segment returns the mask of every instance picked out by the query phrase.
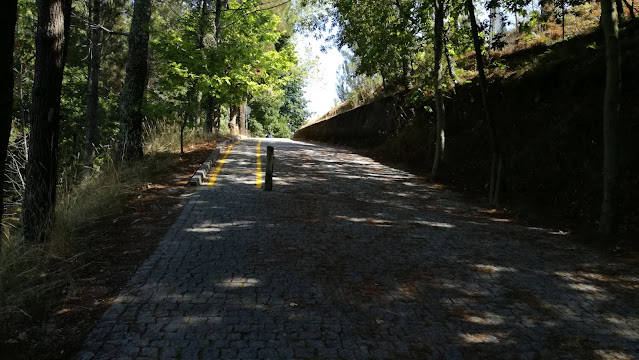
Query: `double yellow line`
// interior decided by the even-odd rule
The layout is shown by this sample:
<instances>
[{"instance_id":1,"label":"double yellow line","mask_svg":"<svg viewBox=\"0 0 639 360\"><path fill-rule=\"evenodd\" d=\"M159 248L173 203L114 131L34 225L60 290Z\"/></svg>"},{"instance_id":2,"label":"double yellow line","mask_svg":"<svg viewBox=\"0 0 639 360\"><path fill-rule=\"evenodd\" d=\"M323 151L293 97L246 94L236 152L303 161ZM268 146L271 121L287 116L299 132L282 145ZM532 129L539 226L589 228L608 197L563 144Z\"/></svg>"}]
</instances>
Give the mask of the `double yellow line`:
<instances>
[{"instance_id":1,"label":"double yellow line","mask_svg":"<svg viewBox=\"0 0 639 360\"><path fill-rule=\"evenodd\" d=\"M262 173L261 158L260 149L262 141L261 138L258 142L256 149L257 162L256 177L256 189L260 189L262 185Z\"/></svg>"},{"instance_id":2,"label":"double yellow line","mask_svg":"<svg viewBox=\"0 0 639 360\"><path fill-rule=\"evenodd\" d=\"M234 143L227 148L223 156L206 186L214 186L218 176L220 174L221 170L233 148L243 140L240 139ZM262 141L263 140L259 140L256 149L257 162L256 175L256 189L260 189L262 186L262 175L261 156L260 149ZM232 173L243 173L241 172L237 172L229 171Z\"/></svg>"},{"instance_id":3,"label":"double yellow line","mask_svg":"<svg viewBox=\"0 0 639 360\"><path fill-rule=\"evenodd\" d=\"M212 187L215 183L217 178L231 151L235 145L239 144L242 140L241 138L234 143L228 147L219 163L212 176L207 185Z\"/></svg>"}]
</instances>

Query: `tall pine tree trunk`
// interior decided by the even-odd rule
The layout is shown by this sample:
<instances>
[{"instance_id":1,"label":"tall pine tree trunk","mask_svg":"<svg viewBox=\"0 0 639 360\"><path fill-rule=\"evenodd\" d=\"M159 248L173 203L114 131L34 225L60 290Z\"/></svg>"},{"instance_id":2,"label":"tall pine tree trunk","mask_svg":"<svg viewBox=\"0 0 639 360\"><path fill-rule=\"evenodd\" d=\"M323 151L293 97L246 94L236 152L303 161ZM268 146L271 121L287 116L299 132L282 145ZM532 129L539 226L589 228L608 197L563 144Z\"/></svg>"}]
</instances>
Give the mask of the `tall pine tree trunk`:
<instances>
[{"instance_id":1,"label":"tall pine tree trunk","mask_svg":"<svg viewBox=\"0 0 639 360\"><path fill-rule=\"evenodd\" d=\"M89 35L88 78L87 83L88 97L87 101L86 122L85 152L84 163L86 170L93 169L93 165L98 137L98 117L99 95L98 91L101 62L101 51L102 31L99 27L100 21L101 0L93 0L89 9L90 16Z\"/></svg>"},{"instance_id":2,"label":"tall pine tree trunk","mask_svg":"<svg viewBox=\"0 0 639 360\"><path fill-rule=\"evenodd\" d=\"M213 93L211 93L213 89L209 89L205 97L206 109L205 122L204 127L204 131L208 133L212 133L213 131L216 115L215 109L218 105ZM215 46L217 46L220 36L221 31L220 27L223 3L223 0L215 0L215 10L214 27L213 31L215 42ZM202 23L200 23L201 28L200 29L201 33L203 31L202 27ZM219 132L219 125L216 129L216 132ZM204 3L200 4L204 7L205 5ZM201 10L205 10L202 7ZM203 42L203 36L202 39Z\"/></svg>"},{"instance_id":3,"label":"tall pine tree trunk","mask_svg":"<svg viewBox=\"0 0 639 360\"><path fill-rule=\"evenodd\" d=\"M26 183L22 214L23 237L26 243L43 243L46 239L51 227L55 207L58 160L58 146L60 123L60 107L62 80L66 59L70 22L71 0L40 0L38 12L38 22L36 42L35 73L32 98L31 125L31 133L29 143L29 158L26 168Z\"/></svg>"},{"instance_id":4,"label":"tall pine tree trunk","mask_svg":"<svg viewBox=\"0 0 639 360\"><path fill-rule=\"evenodd\" d=\"M496 131L488 101L488 89L483 62L482 49L482 41L479 36L479 29L476 22L475 11L473 0L466 0L466 5L469 15L476 59L476 63L479 79L485 118L489 129L489 133L492 152L492 161L490 173L489 194L489 205L497 205L499 201L503 162Z\"/></svg>"},{"instance_id":5,"label":"tall pine tree trunk","mask_svg":"<svg viewBox=\"0 0 639 360\"><path fill-rule=\"evenodd\" d=\"M606 81L604 98L603 121L604 158L603 171L603 198L600 218L599 231L604 234L613 234L617 231L618 219L617 213L619 194L618 184L619 160L619 138L618 133L621 86L621 78L620 73L621 69L618 33L618 20L615 12L613 0L601 0L601 26L604 34L606 47Z\"/></svg>"},{"instance_id":6,"label":"tall pine tree trunk","mask_svg":"<svg viewBox=\"0 0 639 360\"><path fill-rule=\"evenodd\" d=\"M4 213L4 190L5 164L11 130L12 116L14 76L13 71L13 55L15 36L15 29L17 13L17 0L7 0L0 18L0 33L3 35L0 38L0 161L0 231L2 227L1 221ZM2 237L0 237L0 255L2 250ZM20 112L22 115L22 108Z\"/></svg>"},{"instance_id":7,"label":"tall pine tree trunk","mask_svg":"<svg viewBox=\"0 0 639 360\"><path fill-rule=\"evenodd\" d=\"M142 111L143 99L148 69L148 52L149 34L148 27L150 23L152 0L135 0L132 22L128 40L129 46L125 80L120 99L120 130L118 142L118 146L121 157L125 160L140 158L143 156L142 131L142 122L143 118Z\"/></svg>"},{"instance_id":8,"label":"tall pine tree trunk","mask_svg":"<svg viewBox=\"0 0 639 360\"><path fill-rule=\"evenodd\" d=\"M214 30L214 35L216 42L216 46L219 41L221 34L221 21L222 7L226 5L228 2L228 0L215 0L216 2L216 6L214 24L215 29Z\"/></svg>"},{"instance_id":9,"label":"tall pine tree trunk","mask_svg":"<svg viewBox=\"0 0 639 360\"><path fill-rule=\"evenodd\" d=\"M207 19L209 14L208 7L208 0L199 0L200 14L200 27L198 37L198 49L202 49L204 46L204 38L206 33L206 29ZM195 101L196 101L194 121L196 128L200 125L201 121L202 105L203 94L201 90L197 89L198 87L198 82L199 81L195 80L196 96Z\"/></svg>"},{"instance_id":10,"label":"tall pine tree trunk","mask_svg":"<svg viewBox=\"0 0 639 360\"><path fill-rule=\"evenodd\" d=\"M442 84L442 61L444 29L445 4L445 0L435 0L435 17L434 40L434 61L433 76L435 83L435 99L437 123L436 142L435 154L432 167L432 176L435 178L438 174L440 162L443 161L445 148L445 111L443 99Z\"/></svg>"}]
</instances>

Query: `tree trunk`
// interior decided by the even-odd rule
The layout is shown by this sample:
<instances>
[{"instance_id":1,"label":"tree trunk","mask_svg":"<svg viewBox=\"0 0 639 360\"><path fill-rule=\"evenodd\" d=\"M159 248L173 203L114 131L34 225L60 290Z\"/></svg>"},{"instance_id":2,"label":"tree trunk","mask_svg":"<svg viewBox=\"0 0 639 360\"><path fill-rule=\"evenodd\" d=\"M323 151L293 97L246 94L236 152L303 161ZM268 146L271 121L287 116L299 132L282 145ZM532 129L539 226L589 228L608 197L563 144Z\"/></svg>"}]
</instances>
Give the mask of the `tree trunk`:
<instances>
[{"instance_id":1,"label":"tree trunk","mask_svg":"<svg viewBox=\"0 0 639 360\"><path fill-rule=\"evenodd\" d=\"M603 122L604 161L603 166L603 197L599 228L600 232L607 235L614 234L617 229L617 211L619 194L618 183L619 141L618 130L621 87L621 78L620 74L621 68L619 43L618 38L618 22L614 7L613 0L601 0L601 26L604 34L606 47L606 81L604 99Z\"/></svg>"},{"instance_id":2,"label":"tree trunk","mask_svg":"<svg viewBox=\"0 0 639 360\"><path fill-rule=\"evenodd\" d=\"M635 19L636 17L634 11L634 0L632 4L627 1L629 0L623 0L629 11L631 19Z\"/></svg>"},{"instance_id":3,"label":"tree trunk","mask_svg":"<svg viewBox=\"0 0 639 360\"><path fill-rule=\"evenodd\" d=\"M25 158L28 162L28 145L26 133L27 125L28 120L29 122L29 112L24 100L24 84L25 72L24 67L26 66L22 63L20 63L18 83L18 93L20 104L21 135L22 135L23 150Z\"/></svg>"},{"instance_id":4,"label":"tree trunk","mask_svg":"<svg viewBox=\"0 0 639 360\"><path fill-rule=\"evenodd\" d=\"M442 84L442 62L443 42L445 7L445 0L435 0L435 17L434 40L434 61L433 76L435 83L435 98L437 125L435 154L432 167L432 175L434 179L438 174L440 162L444 160L445 140L445 111L443 99Z\"/></svg>"},{"instance_id":5,"label":"tree trunk","mask_svg":"<svg viewBox=\"0 0 639 360\"><path fill-rule=\"evenodd\" d=\"M60 122L60 107L63 73L66 60L70 22L71 0L40 0L38 12L38 22L36 40L35 72L32 98L31 129L29 152L29 160L26 167L26 183L22 214L22 221L24 241L28 243L44 243L50 230L55 207L58 159L58 146Z\"/></svg>"},{"instance_id":6,"label":"tree trunk","mask_svg":"<svg viewBox=\"0 0 639 360\"><path fill-rule=\"evenodd\" d=\"M479 29L476 21L474 5L472 0L466 0L466 5L469 15L476 59L476 63L479 79L485 118L488 125L489 131L490 141L492 149L492 161L490 174L489 193L489 205L498 205L499 196L498 191L500 190L501 174L499 163L502 162L499 144L488 101L488 88L484 69L482 51L482 42L479 36Z\"/></svg>"},{"instance_id":7,"label":"tree trunk","mask_svg":"<svg viewBox=\"0 0 639 360\"><path fill-rule=\"evenodd\" d=\"M2 36L0 40L0 145L0 231L2 228L2 220L4 212L4 191L5 165L11 129L12 119L13 93L14 80L13 69L13 55L15 36L15 29L17 14L17 0L10 0L5 3L4 10L0 16L0 32ZM2 237L0 237L0 255L2 248ZM20 112L22 115L22 108Z\"/></svg>"},{"instance_id":8,"label":"tree trunk","mask_svg":"<svg viewBox=\"0 0 639 360\"><path fill-rule=\"evenodd\" d=\"M217 105L213 94L212 93L212 89L208 89L207 91L205 103L206 111L204 126L204 131L207 133L212 133L214 126L216 116L215 111ZM219 40L220 32L220 25L222 12L223 0L215 0L215 15L213 32L216 47ZM201 7L201 20L203 19L204 15L209 13L205 9L206 5L204 4L210 0L202 0ZM203 38L205 23L200 22L201 45L203 46ZM215 130L219 133L219 125Z\"/></svg>"},{"instance_id":9,"label":"tree trunk","mask_svg":"<svg viewBox=\"0 0 639 360\"><path fill-rule=\"evenodd\" d=\"M219 134L221 130L221 104L217 101L214 105L214 110L213 115L214 117L213 126L215 130L216 134Z\"/></svg>"},{"instance_id":10,"label":"tree trunk","mask_svg":"<svg viewBox=\"0 0 639 360\"><path fill-rule=\"evenodd\" d=\"M625 19L624 9L622 0L615 0L617 16L618 23Z\"/></svg>"},{"instance_id":11,"label":"tree trunk","mask_svg":"<svg viewBox=\"0 0 639 360\"><path fill-rule=\"evenodd\" d=\"M234 135L238 135L238 131L237 120L239 113L239 107L235 105L231 105L233 106L230 106L229 119L229 129L231 134Z\"/></svg>"},{"instance_id":12,"label":"tree trunk","mask_svg":"<svg viewBox=\"0 0 639 360\"><path fill-rule=\"evenodd\" d=\"M198 41L198 49L202 49L204 46L204 39L206 32L206 26L208 14L208 0L199 0L200 14L200 25ZM202 100L203 95L201 90L196 90L196 101L194 121L195 125L199 126L201 122ZM196 79L194 87L197 89L198 82Z\"/></svg>"},{"instance_id":13,"label":"tree trunk","mask_svg":"<svg viewBox=\"0 0 639 360\"><path fill-rule=\"evenodd\" d=\"M89 35L88 77L87 84L88 95L86 117L86 127L85 150L84 163L86 171L93 169L93 165L98 137L98 117L99 95L98 91L101 62L101 51L102 29L98 28L100 21L101 0L93 0L89 9L90 16Z\"/></svg>"},{"instance_id":14,"label":"tree trunk","mask_svg":"<svg viewBox=\"0 0 639 360\"><path fill-rule=\"evenodd\" d=\"M199 24L198 45L199 50L204 47L204 38L206 31L206 19L208 16L208 0L199 0L199 5L200 15Z\"/></svg>"},{"instance_id":15,"label":"tree trunk","mask_svg":"<svg viewBox=\"0 0 639 360\"><path fill-rule=\"evenodd\" d=\"M449 51L448 42L448 40L445 36L444 52L445 58L447 62L447 65L448 73L454 85L455 91L456 93L456 89L459 84L459 78L456 74L456 66L454 61Z\"/></svg>"},{"instance_id":16,"label":"tree trunk","mask_svg":"<svg viewBox=\"0 0 639 360\"><path fill-rule=\"evenodd\" d=\"M565 39L565 4L562 4L562 41L566 40Z\"/></svg>"},{"instance_id":17,"label":"tree trunk","mask_svg":"<svg viewBox=\"0 0 639 360\"><path fill-rule=\"evenodd\" d=\"M495 24L497 16L497 8L492 6L489 10L489 22L488 37L489 47L492 47L494 39L495 29Z\"/></svg>"},{"instance_id":18,"label":"tree trunk","mask_svg":"<svg viewBox=\"0 0 639 360\"><path fill-rule=\"evenodd\" d=\"M410 72L409 59L405 56L403 57L402 58L402 82L405 88L405 89L409 89L410 85Z\"/></svg>"},{"instance_id":19,"label":"tree trunk","mask_svg":"<svg viewBox=\"0 0 639 360\"><path fill-rule=\"evenodd\" d=\"M214 116L215 106L214 97L211 95L207 95L206 104L206 110L205 127L204 129L206 133L212 133L213 131Z\"/></svg>"},{"instance_id":20,"label":"tree trunk","mask_svg":"<svg viewBox=\"0 0 639 360\"><path fill-rule=\"evenodd\" d=\"M214 35L216 42L216 46L218 42L221 34L221 28L220 30L221 21L222 7L226 4L228 0L216 0L216 8L214 24L215 29L214 30Z\"/></svg>"},{"instance_id":21,"label":"tree trunk","mask_svg":"<svg viewBox=\"0 0 639 360\"><path fill-rule=\"evenodd\" d=\"M180 127L180 153L183 157L184 153L184 133L186 128L188 124L188 120L191 118L195 118L191 107L188 107L186 111L182 114L183 118ZM187 92L187 99L193 99L193 97L199 95L199 91L197 91L197 79L194 84L190 88ZM200 110L195 110L198 111Z\"/></svg>"},{"instance_id":22,"label":"tree trunk","mask_svg":"<svg viewBox=\"0 0 639 360\"><path fill-rule=\"evenodd\" d=\"M183 120L180 127L180 153L182 157L184 154L184 131L186 127L187 124L188 114L183 114Z\"/></svg>"},{"instance_id":23,"label":"tree trunk","mask_svg":"<svg viewBox=\"0 0 639 360\"><path fill-rule=\"evenodd\" d=\"M240 106L239 105L238 120L240 134L245 136L247 135L246 118L246 112L247 102L245 99Z\"/></svg>"},{"instance_id":24,"label":"tree trunk","mask_svg":"<svg viewBox=\"0 0 639 360\"><path fill-rule=\"evenodd\" d=\"M197 129L201 124L202 103L203 94L202 91L198 90L196 96L196 103L195 116L194 123Z\"/></svg>"},{"instance_id":25,"label":"tree trunk","mask_svg":"<svg viewBox=\"0 0 639 360\"><path fill-rule=\"evenodd\" d=\"M444 52L447 63L447 67L448 71L450 77L453 82L452 96L454 119L459 122L458 102L456 90L459 85L459 79L456 73L456 69L455 62L452 57L450 52L449 45L449 41L446 28L444 28Z\"/></svg>"},{"instance_id":26,"label":"tree trunk","mask_svg":"<svg viewBox=\"0 0 639 360\"><path fill-rule=\"evenodd\" d=\"M118 150L123 160L135 159L143 157L142 130L142 122L143 118L142 111L143 99L148 69L148 51L149 33L148 28L150 21L152 0L135 0L133 15L129 37L129 49L125 80L120 99L120 131L118 141Z\"/></svg>"}]
</instances>

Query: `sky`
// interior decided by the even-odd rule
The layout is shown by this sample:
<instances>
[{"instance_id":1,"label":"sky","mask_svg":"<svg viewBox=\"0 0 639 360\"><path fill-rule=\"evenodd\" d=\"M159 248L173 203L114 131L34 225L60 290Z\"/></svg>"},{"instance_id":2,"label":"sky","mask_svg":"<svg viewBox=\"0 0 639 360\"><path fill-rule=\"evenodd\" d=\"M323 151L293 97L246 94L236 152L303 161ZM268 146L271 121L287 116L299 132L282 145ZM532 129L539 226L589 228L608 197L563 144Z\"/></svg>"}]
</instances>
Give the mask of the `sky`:
<instances>
[{"instance_id":1,"label":"sky","mask_svg":"<svg viewBox=\"0 0 639 360\"><path fill-rule=\"evenodd\" d=\"M344 61L340 51L333 46L329 46L322 39L318 40L311 35L298 33L296 36L296 50L303 61L314 63L306 85L304 89L306 101L308 101L307 108L311 113L309 120L314 119L324 114L333 108L337 100L336 84L337 80L337 73L339 66ZM321 51L322 46L327 47L326 52Z\"/></svg>"}]
</instances>

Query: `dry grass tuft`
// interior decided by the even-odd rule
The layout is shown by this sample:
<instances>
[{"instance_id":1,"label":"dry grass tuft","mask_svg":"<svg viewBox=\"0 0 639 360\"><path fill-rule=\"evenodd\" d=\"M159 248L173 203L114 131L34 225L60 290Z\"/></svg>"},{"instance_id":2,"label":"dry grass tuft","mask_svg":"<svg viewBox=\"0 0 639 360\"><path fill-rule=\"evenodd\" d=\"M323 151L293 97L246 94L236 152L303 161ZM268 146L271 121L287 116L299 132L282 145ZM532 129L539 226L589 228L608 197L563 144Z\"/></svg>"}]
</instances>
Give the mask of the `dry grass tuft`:
<instances>
[{"instance_id":1,"label":"dry grass tuft","mask_svg":"<svg viewBox=\"0 0 639 360\"><path fill-rule=\"evenodd\" d=\"M37 246L22 243L19 222L20 208L16 216L5 223L0 256L0 334L9 332L11 324L35 322L51 310L44 307L50 302L40 300L50 296L73 296L73 279L81 278L80 273L86 265L81 259L86 246L78 235L81 230L90 226L101 218L122 212L125 202L142 187L146 186L151 179L177 169L179 158L179 128L175 126L160 126L146 133L145 150L146 156L140 160L117 164L108 156L96 171L78 182L72 180L78 178L74 171L68 171L71 175L63 175L63 184L59 187L53 226L46 244ZM185 150L197 143L213 139L215 135L202 134L188 130L185 135Z\"/></svg>"}]
</instances>

